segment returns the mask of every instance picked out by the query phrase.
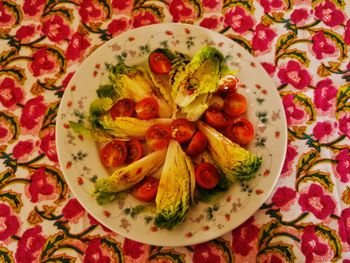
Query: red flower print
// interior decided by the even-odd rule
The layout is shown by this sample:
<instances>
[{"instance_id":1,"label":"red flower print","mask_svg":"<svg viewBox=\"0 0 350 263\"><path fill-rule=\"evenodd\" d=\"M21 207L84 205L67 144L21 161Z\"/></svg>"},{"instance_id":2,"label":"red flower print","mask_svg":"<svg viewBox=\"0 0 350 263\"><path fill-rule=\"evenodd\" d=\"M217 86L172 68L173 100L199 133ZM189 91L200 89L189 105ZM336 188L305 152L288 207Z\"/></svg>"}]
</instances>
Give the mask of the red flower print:
<instances>
[{"instance_id":1,"label":"red flower print","mask_svg":"<svg viewBox=\"0 0 350 263\"><path fill-rule=\"evenodd\" d=\"M252 216L251 218L247 220L247 221L237 228L232 231L232 248L234 252L243 256L247 256L252 249L253 249L253 245L250 245L251 242L256 239L259 233L259 228L253 224L254 219Z\"/></svg>"},{"instance_id":2,"label":"red flower print","mask_svg":"<svg viewBox=\"0 0 350 263\"><path fill-rule=\"evenodd\" d=\"M18 246L15 254L16 262L19 263L35 262L39 261L40 253L40 252L44 245L46 241L45 237L41 234L42 230L42 226L36 226L36 227L28 229L24 232L21 238L18 242Z\"/></svg>"},{"instance_id":3,"label":"red flower print","mask_svg":"<svg viewBox=\"0 0 350 263\"><path fill-rule=\"evenodd\" d=\"M215 9L220 3L220 1L218 0L202 0L203 7L206 8L211 9Z\"/></svg>"},{"instance_id":4,"label":"red flower print","mask_svg":"<svg viewBox=\"0 0 350 263\"><path fill-rule=\"evenodd\" d=\"M0 138L3 138L7 136L8 134L8 130L2 127L0 127Z\"/></svg>"},{"instance_id":5,"label":"red flower print","mask_svg":"<svg viewBox=\"0 0 350 263\"><path fill-rule=\"evenodd\" d=\"M266 26L260 23L256 27L253 34L252 42L252 46L255 51L259 51L261 52L266 51L271 47L271 43L276 36L277 35L273 30L268 27L270 26Z\"/></svg>"},{"instance_id":6,"label":"red flower print","mask_svg":"<svg viewBox=\"0 0 350 263\"><path fill-rule=\"evenodd\" d=\"M287 150L285 159L284 164L282 170L282 174L291 173L292 171L291 166L293 162L293 161L297 155L298 154L296 149L289 144L287 148Z\"/></svg>"},{"instance_id":7,"label":"red flower print","mask_svg":"<svg viewBox=\"0 0 350 263\"><path fill-rule=\"evenodd\" d=\"M79 219L79 218L83 216L85 212L85 210L77 200L77 199L74 198L69 200L62 210L62 214L64 219L67 220L72 221L70 222L77 223Z\"/></svg>"},{"instance_id":8,"label":"red flower print","mask_svg":"<svg viewBox=\"0 0 350 263\"><path fill-rule=\"evenodd\" d=\"M307 9L301 8L299 9L294 9L294 10L291 14L290 18L291 22L298 25L302 25L306 19L307 19L309 15Z\"/></svg>"},{"instance_id":9,"label":"red flower print","mask_svg":"<svg viewBox=\"0 0 350 263\"><path fill-rule=\"evenodd\" d=\"M6 205L1 203L0 206L0 239L1 241L5 241L13 235L16 235L18 231L20 224L19 219L15 216L11 214L11 212L10 207Z\"/></svg>"},{"instance_id":10,"label":"red flower print","mask_svg":"<svg viewBox=\"0 0 350 263\"><path fill-rule=\"evenodd\" d=\"M322 20L325 25L332 27L339 25L343 23L345 19L345 17L342 11L338 10L335 5L335 4L327 0L327 1L324 2L315 7L315 15L318 19Z\"/></svg>"},{"instance_id":11,"label":"red flower print","mask_svg":"<svg viewBox=\"0 0 350 263\"><path fill-rule=\"evenodd\" d=\"M79 13L81 17L82 21L82 22L86 23L94 21L102 20L103 17L104 19L104 13L102 12L103 8L96 4L97 0L96 2L92 0L82 0L82 1L79 8Z\"/></svg>"},{"instance_id":12,"label":"red flower print","mask_svg":"<svg viewBox=\"0 0 350 263\"><path fill-rule=\"evenodd\" d=\"M46 73L51 73L55 71L57 67L57 62L55 57L49 53L49 52L46 47L42 47L37 51L33 54L33 61L29 64L29 68L35 77L42 75Z\"/></svg>"},{"instance_id":13,"label":"red flower print","mask_svg":"<svg viewBox=\"0 0 350 263\"><path fill-rule=\"evenodd\" d=\"M212 248L210 245L210 243L206 242L208 243L204 243L198 244L195 246L193 255L192 260L193 263L220 263L221 261L220 256L217 255L213 253Z\"/></svg>"},{"instance_id":14,"label":"red flower print","mask_svg":"<svg viewBox=\"0 0 350 263\"><path fill-rule=\"evenodd\" d=\"M337 89L331 84L333 84L331 79L327 78L318 82L314 91L314 102L315 106L323 111L327 111L334 105L332 101L335 97L337 93Z\"/></svg>"},{"instance_id":15,"label":"red flower print","mask_svg":"<svg viewBox=\"0 0 350 263\"><path fill-rule=\"evenodd\" d=\"M277 256L273 254L272 254L268 260L267 258L264 262L263 260L263 263L283 263L283 261ZM269 256L268 254L267 256Z\"/></svg>"},{"instance_id":16,"label":"red flower print","mask_svg":"<svg viewBox=\"0 0 350 263\"><path fill-rule=\"evenodd\" d=\"M24 96L23 93L22 89L16 85L15 81L11 78L5 77L0 83L0 101L3 106L9 108L22 101Z\"/></svg>"},{"instance_id":17,"label":"red flower print","mask_svg":"<svg viewBox=\"0 0 350 263\"><path fill-rule=\"evenodd\" d=\"M272 10L274 11L282 9L284 6L284 4L282 0L260 0L260 5L264 8L264 12L267 13L268 13Z\"/></svg>"},{"instance_id":18,"label":"red flower print","mask_svg":"<svg viewBox=\"0 0 350 263\"><path fill-rule=\"evenodd\" d=\"M338 221L339 231L339 235L341 239L344 243L350 244L350 208L345 208L341 213L340 217Z\"/></svg>"},{"instance_id":19,"label":"red flower print","mask_svg":"<svg viewBox=\"0 0 350 263\"><path fill-rule=\"evenodd\" d=\"M346 114L348 115L345 115L339 119L339 130L349 138L350 138L350 114Z\"/></svg>"},{"instance_id":20,"label":"red flower print","mask_svg":"<svg viewBox=\"0 0 350 263\"><path fill-rule=\"evenodd\" d=\"M238 6L233 9L229 10L229 12L225 13L224 21L226 25L231 27L235 32L243 34L252 28L254 24L254 22L253 18L249 15L247 13L242 7Z\"/></svg>"},{"instance_id":21,"label":"red flower print","mask_svg":"<svg viewBox=\"0 0 350 263\"><path fill-rule=\"evenodd\" d=\"M301 120L304 118L305 114L305 112L297 107L295 103L294 102L294 95L292 94L288 94L283 97L282 101L285 111L287 120L287 124L289 125L293 123L295 123L296 120Z\"/></svg>"},{"instance_id":22,"label":"red flower print","mask_svg":"<svg viewBox=\"0 0 350 263\"><path fill-rule=\"evenodd\" d=\"M109 233L113 232L108 228L106 227L102 224L97 221L94 217L89 214L88 213L89 223L92 225L100 225L104 231L108 232Z\"/></svg>"},{"instance_id":23,"label":"red flower print","mask_svg":"<svg viewBox=\"0 0 350 263\"><path fill-rule=\"evenodd\" d=\"M24 42L28 40L35 35L35 32L36 26L32 24L30 25L25 25L20 27L16 32L16 37L19 41Z\"/></svg>"},{"instance_id":24,"label":"red flower print","mask_svg":"<svg viewBox=\"0 0 350 263\"><path fill-rule=\"evenodd\" d=\"M45 129L45 130L41 136L40 149L40 150L44 152L48 158L50 160L57 163L58 162L58 158L57 153L55 139L55 128L47 128L49 129Z\"/></svg>"},{"instance_id":25,"label":"red flower print","mask_svg":"<svg viewBox=\"0 0 350 263\"><path fill-rule=\"evenodd\" d=\"M324 58L324 54L333 54L337 51L336 50L335 46L331 44L331 43L325 36L323 31L319 31L318 33L314 34L312 38L311 38L313 43L312 46L312 50L315 54L317 59L319 59L319 60Z\"/></svg>"},{"instance_id":26,"label":"red flower print","mask_svg":"<svg viewBox=\"0 0 350 263\"><path fill-rule=\"evenodd\" d=\"M43 24L42 32L52 41L58 43L62 41L63 40L68 39L71 31L69 26L65 21L62 16L56 15L52 15L54 16L47 16L44 21Z\"/></svg>"},{"instance_id":27,"label":"red flower print","mask_svg":"<svg viewBox=\"0 0 350 263\"><path fill-rule=\"evenodd\" d=\"M306 212L304 211L310 212L314 214L317 219L323 220L333 213L335 208L335 204L331 197L323 193L322 187L316 184L312 184L309 188L307 192L300 195L299 202L300 206L302 207L302 211Z\"/></svg>"},{"instance_id":28,"label":"red flower print","mask_svg":"<svg viewBox=\"0 0 350 263\"><path fill-rule=\"evenodd\" d=\"M288 62L286 67L282 67L278 72L278 76L282 84L290 84L295 87L295 88L300 90L303 89L309 85L310 85L311 81L311 77L307 70L302 68L300 64L293 60L288 61Z\"/></svg>"},{"instance_id":29,"label":"red flower print","mask_svg":"<svg viewBox=\"0 0 350 263\"><path fill-rule=\"evenodd\" d=\"M214 16L210 16L212 17L207 17L202 20L200 24L201 27L204 27L213 30L217 29L222 20L222 17Z\"/></svg>"},{"instance_id":30,"label":"red flower print","mask_svg":"<svg viewBox=\"0 0 350 263\"><path fill-rule=\"evenodd\" d=\"M172 16L173 19L172 20L173 22L177 22L191 18L193 15L193 10L188 6L187 6L183 0L172 0L169 5L169 11Z\"/></svg>"},{"instance_id":31,"label":"red flower print","mask_svg":"<svg viewBox=\"0 0 350 263\"><path fill-rule=\"evenodd\" d=\"M66 57L67 60L71 60L74 61L80 59L82 59L84 52L91 44L87 38L87 37L82 34L78 32L77 32L73 34L71 39L69 43L65 53Z\"/></svg>"},{"instance_id":32,"label":"red flower print","mask_svg":"<svg viewBox=\"0 0 350 263\"><path fill-rule=\"evenodd\" d=\"M159 23L159 22L154 14L150 12L146 11L144 12L138 12L134 14L133 19L133 27L135 27L135 28L147 25Z\"/></svg>"},{"instance_id":33,"label":"red flower print","mask_svg":"<svg viewBox=\"0 0 350 263\"><path fill-rule=\"evenodd\" d=\"M335 160L337 161L336 170L340 177L341 181L341 182L346 183L350 181L350 152L349 148L344 148L336 155Z\"/></svg>"},{"instance_id":34,"label":"red flower print","mask_svg":"<svg viewBox=\"0 0 350 263\"><path fill-rule=\"evenodd\" d=\"M3 3L4 2L0 2L0 27L11 26L9 25L13 24L15 20L10 11Z\"/></svg>"},{"instance_id":35,"label":"red flower print","mask_svg":"<svg viewBox=\"0 0 350 263\"><path fill-rule=\"evenodd\" d=\"M272 198L272 202L274 203L276 207L282 207L286 205L295 199L296 195L296 191L291 188L287 187L279 187L276 191Z\"/></svg>"},{"instance_id":36,"label":"red flower print","mask_svg":"<svg viewBox=\"0 0 350 263\"><path fill-rule=\"evenodd\" d=\"M31 202L35 203L39 201L39 195L43 195L47 196L52 194L54 191L54 186L47 181L48 177L45 172L45 168L41 167L33 173L30 177L31 183L30 181L29 189L28 187Z\"/></svg>"},{"instance_id":37,"label":"red flower print","mask_svg":"<svg viewBox=\"0 0 350 263\"><path fill-rule=\"evenodd\" d=\"M17 158L17 162L23 162L27 161L28 157L33 153L34 149L34 144L32 140L28 140L24 141L19 141L14 147L12 151L13 152L13 156L16 160Z\"/></svg>"},{"instance_id":38,"label":"red flower print","mask_svg":"<svg viewBox=\"0 0 350 263\"><path fill-rule=\"evenodd\" d=\"M64 78L62 82L62 86L66 88L68 85L75 72L75 71L68 73L65 78Z\"/></svg>"},{"instance_id":39,"label":"red flower print","mask_svg":"<svg viewBox=\"0 0 350 263\"><path fill-rule=\"evenodd\" d=\"M115 36L125 31L129 28L130 28L131 24L131 20L125 17L122 18L116 19L115 19L109 24L107 28L109 33L113 36Z\"/></svg>"},{"instance_id":40,"label":"red flower print","mask_svg":"<svg viewBox=\"0 0 350 263\"><path fill-rule=\"evenodd\" d=\"M346 44L350 45L350 19L349 19L346 24L345 29L344 36L344 40Z\"/></svg>"},{"instance_id":41,"label":"red flower print","mask_svg":"<svg viewBox=\"0 0 350 263\"><path fill-rule=\"evenodd\" d=\"M328 250L328 246L325 244L320 242L318 237L316 234L315 230L315 226L310 225L305 227L301 238L301 250L303 254L304 254L306 259L306 263L309 263L314 262L314 255L322 256L326 255L326 254Z\"/></svg>"},{"instance_id":42,"label":"red flower print","mask_svg":"<svg viewBox=\"0 0 350 263\"><path fill-rule=\"evenodd\" d=\"M10 127L10 124L4 120L1 120L0 118L0 143L6 143L12 138L14 130Z\"/></svg>"},{"instance_id":43,"label":"red flower print","mask_svg":"<svg viewBox=\"0 0 350 263\"><path fill-rule=\"evenodd\" d=\"M326 121L324 122L319 122L314 126L313 130L313 134L315 138L315 139L320 140L329 135L332 134L332 128L333 128L331 123Z\"/></svg>"},{"instance_id":44,"label":"red flower print","mask_svg":"<svg viewBox=\"0 0 350 263\"><path fill-rule=\"evenodd\" d=\"M44 5L46 2L46 0L24 0L23 9L24 13L30 16L35 16L40 12L42 12Z\"/></svg>"},{"instance_id":45,"label":"red flower print","mask_svg":"<svg viewBox=\"0 0 350 263\"><path fill-rule=\"evenodd\" d=\"M39 96L37 97L29 100L24 106L22 110L22 114L20 120L21 125L29 130L34 128L39 122L39 120L43 115L44 114L47 107L43 102L43 96Z\"/></svg>"},{"instance_id":46,"label":"red flower print","mask_svg":"<svg viewBox=\"0 0 350 263\"><path fill-rule=\"evenodd\" d=\"M145 252L143 248L145 245L136 241L131 240L127 238L125 238L123 246L124 255L128 256L134 259L137 259L141 257Z\"/></svg>"},{"instance_id":47,"label":"red flower print","mask_svg":"<svg viewBox=\"0 0 350 263\"><path fill-rule=\"evenodd\" d=\"M122 14L131 15L131 13L133 6L133 1L131 0L122 0L124 1L117 0L113 0L112 3L112 7L115 13L118 14Z\"/></svg>"},{"instance_id":48,"label":"red flower print","mask_svg":"<svg viewBox=\"0 0 350 263\"><path fill-rule=\"evenodd\" d=\"M276 69L276 68L273 64L265 62L262 62L261 64L264 68L267 73L271 76L272 76Z\"/></svg>"},{"instance_id":49,"label":"red flower print","mask_svg":"<svg viewBox=\"0 0 350 263\"><path fill-rule=\"evenodd\" d=\"M83 262L86 263L108 263L110 262L110 258L109 257L104 255L102 250L101 247L101 239L99 238L95 238L91 240L90 239L88 247L86 249Z\"/></svg>"}]
</instances>

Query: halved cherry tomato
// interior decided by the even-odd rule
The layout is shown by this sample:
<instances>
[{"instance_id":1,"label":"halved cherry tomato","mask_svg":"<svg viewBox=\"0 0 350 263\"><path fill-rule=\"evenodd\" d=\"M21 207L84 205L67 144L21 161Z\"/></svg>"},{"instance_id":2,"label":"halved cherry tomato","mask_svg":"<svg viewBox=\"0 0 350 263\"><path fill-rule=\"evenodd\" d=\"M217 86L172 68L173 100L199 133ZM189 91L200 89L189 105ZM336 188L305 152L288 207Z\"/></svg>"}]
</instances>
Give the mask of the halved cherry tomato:
<instances>
[{"instance_id":1,"label":"halved cherry tomato","mask_svg":"<svg viewBox=\"0 0 350 263\"><path fill-rule=\"evenodd\" d=\"M154 74L167 74L170 72L171 68L171 62L167 56L160 52L153 52L149 57L149 62L150 68Z\"/></svg>"},{"instance_id":2,"label":"halved cherry tomato","mask_svg":"<svg viewBox=\"0 0 350 263\"><path fill-rule=\"evenodd\" d=\"M214 108L218 110L222 110L224 106L224 100L221 96L217 95L212 95L208 102L209 108Z\"/></svg>"},{"instance_id":3,"label":"halved cherry tomato","mask_svg":"<svg viewBox=\"0 0 350 263\"><path fill-rule=\"evenodd\" d=\"M190 122L186 119L177 119L172 122L171 127L172 133L172 137L176 139L178 142L183 143L188 141L191 140L192 137L195 132L196 129L193 123Z\"/></svg>"},{"instance_id":4,"label":"halved cherry tomato","mask_svg":"<svg viewBox=\"0 0 350 263\"><path fill-rule=\"evenodd\" d=\"M204 114L204 118L206 123L213 127L217 129L220 129L226 126L227 124L227 122L224 116L223 112L215 108L208 108Z\"/></svg>"},{"instance_id":5,"label":"halved cherry tomato","mask_svg":"<svg viewBox=\"0 0 350 263\"><path fill-rule=\"evenodd\" d=\"M149 97L147 98L145 98L138 102L136 104L135 108L137 115L138 118L146 120L157 117L158 116L159 106L158 102L153 98Z\"/></svg>"},{"instance_id":6,"label":"halved cherry tomato","mask_svg":"<svg viewBox=\"0 0 350 263\"><path fill-rule=\"evenodd\" d=\"M134 139L130 141L129 140L126 144L127 148L127 155L126 162L131 163L141 158L143 154L143 149L141 144L138 140Z\"/></svg>"},{"instance_id":7,"label":"halved cherry tomato","mask_svg":"<svg viewBox=\"0 0 350 263\"><path fill-rule=\"evenodd\" d=\"M192 138L186 150L186 153L191 156L196 156L202 153L206 149L208 141L204 134L200 131L197 131Z\"/></svg>"},{"instance_id":8,"label":"halved cherry tomato","mask_svg":"<svg viewBox=\"0 0 350 263\"><path fill-rule=\"evenodd\" d=\"M229 94L234 93L236 92L238 83L238 79L235 76L231 75L227 75L225 76L219 80L218 89L218 94L222 95L220 96L225 96Z\"/></svg>"},{"instance_id":9,"label":"halved cherry tomato","mask_svg":"<svg viewBox=\"0 0 350 263\"><path fill-rule=\"evenodd\" d=\"M215 187L219 182L220 180L220 176L217 170L213 164L203 162L198 165L195 170L195 179L197 184L201 187L205 189L211 189Z\"/></svg>"},{"instance_id":10,"label":"halved cherry tomato","mask_svg":"<svg viewBox=\"0 0 350 263\"><path fill-rule=\"evenodd\" d=\"M118 117L132 117L135 111L135 103L133 100L125 98L125 99L118 100L113 106L110 111L111 117L114 119Z\"/></svg>"},{"instance_id":11,"label":"halved cherry tomato","mask_svg":"<svg viewBox=\"0 0 350 263\"><path fill-rule=\"evenodd\" d=\"M226 138L227 137L233 141L243 146L248 144L252 139L254 134L254 128L250 121L248 119L244 118L237 118L239 119L232 120L226 128L225 131Z\"/></svg>"},{"instance_id":12,"label":"halved cherry tomato","mask_svg":"<svg viewBox=\"0 0 350 263\"><path fill-rule=\"evenodd\" d=\"M112 167L116 167L121 165L126 161L127 153L127 148L125 142L116 140L109 143L103 147L100 153L100 157L102 162L105 166Z\"/></svg>"},{"instance_id":13,"label":"halved cherry tomato","mask_svg":"<svg viewBox=\"0 0 350 263\"><path fill-rule=\"evenodd\" d=\"M247 102L246 98L242 95L238 93L231 93L233 94L229 94L225 99L224 104L224 110L229 116L236 117L246 112L247 106Z\"/></svg>"},{"instance_id":14,"label":"halved cherry tomato","mask_svg":"<svg viewBox=\"0 0 350 263\"><path fill-rule=\"evenodd\" d=\"M159 184L159 180L153 177L149 176L147 176L147 177L134 187L131 193L134 197L141 201L147 202L151 202L155 200L157 193Z\"/></svg>"},{"instance_id":15,"label":"halved cherry tomato","mask_svg":"<svg viewBox=\"0 0 350 263\"><path fill-rule=\"evenodd\" d=\"M145 140L146 138L146 143L154 150L158 150L163 149L167 147L171 138L171 132L170 128L165 125L160 124L156 124L152 126L147 130Z\"/></svg>"}]
</instances>

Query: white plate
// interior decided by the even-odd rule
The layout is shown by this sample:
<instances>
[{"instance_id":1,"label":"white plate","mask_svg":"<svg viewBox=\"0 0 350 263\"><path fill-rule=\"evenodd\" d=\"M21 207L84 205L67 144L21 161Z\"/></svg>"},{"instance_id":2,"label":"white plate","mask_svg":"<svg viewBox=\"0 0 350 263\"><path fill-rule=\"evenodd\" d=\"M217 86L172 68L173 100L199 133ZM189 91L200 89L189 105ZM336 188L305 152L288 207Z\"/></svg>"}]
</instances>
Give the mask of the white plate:
<instances>
[{"instance_id":1,"label":"white plate","mask_svg":"<svg viewBox=\"0 0 350 263\"><path fill-rule=\"evenodd\" d=\"M254 58L240 46L221 34L196 26L181 24L158 24L131 30L122 34L107 42L88 57L76 72L63 96L59 110L56 131L58 152L60 164L66 180L74 195L90 214L109 228L126 237L141 242L155 245L168 246L181 246L204 242L218 237L230 231L240 225L257 211L272 191L279 176L285 156L287 140L286 123L284 112L280 97L272 81L258 62L254 62ZM148 56L148 52L160 47L166 47L192 56L205 44L212 45L221 51L226 58L228 65L233 68L240 67L238 78L245 85L238 91L245 95L248 101L248 107L247 118L251 120L255 128L255 137L248 150L263 156L263 163L255 179L247 184L242 185L236 184L215 203L201 203L190 208L185 221L171 231L156 228L152 220L153 212L146 212L135 215L131 212L140 203L129 195L125 200L102 206L97 205L96 201L90 194L93 188L93 182L97 177L108 176L108 172L100 162L98 149L95 142L78 136L67 127L68 121L77 121L82 114L87 115L90 103L96 98L96 90L104 81L105 63L116 63L121 59L125 60L126 64L139 64L145 62Z\"/></svg>"}]
</instances>

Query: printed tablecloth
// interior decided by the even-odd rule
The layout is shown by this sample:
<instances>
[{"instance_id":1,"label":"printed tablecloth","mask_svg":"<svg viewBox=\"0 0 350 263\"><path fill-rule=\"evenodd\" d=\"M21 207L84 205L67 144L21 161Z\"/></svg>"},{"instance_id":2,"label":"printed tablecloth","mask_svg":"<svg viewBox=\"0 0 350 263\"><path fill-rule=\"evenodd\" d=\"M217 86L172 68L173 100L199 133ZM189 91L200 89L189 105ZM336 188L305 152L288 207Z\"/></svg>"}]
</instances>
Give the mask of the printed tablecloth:
<instances>
[{"instance_id":1,"label":"printed tablecloth","mask_svg":"<svg viewBox=\"0 0 350 263\"><path fill-rule=\"evenodd\" d=\"M96 0L1 0L0 6L0 262L235 262L350 262L350 70L348 47L350 43L350 3L345 0L245 0L241 1L231 0ZM124 31L149 24L172 22L196 24L224 34L253 54L271 76L281 96L288 122L288 149L281 176L273 193L256 214L235 230L213 241L192 246L171 248L151 246L126 239L101 225L81 207L68 188L58 164L55 142L55 122L60 100L67 84L83 60L100 45Z\"/></svg>"}]
</instances>

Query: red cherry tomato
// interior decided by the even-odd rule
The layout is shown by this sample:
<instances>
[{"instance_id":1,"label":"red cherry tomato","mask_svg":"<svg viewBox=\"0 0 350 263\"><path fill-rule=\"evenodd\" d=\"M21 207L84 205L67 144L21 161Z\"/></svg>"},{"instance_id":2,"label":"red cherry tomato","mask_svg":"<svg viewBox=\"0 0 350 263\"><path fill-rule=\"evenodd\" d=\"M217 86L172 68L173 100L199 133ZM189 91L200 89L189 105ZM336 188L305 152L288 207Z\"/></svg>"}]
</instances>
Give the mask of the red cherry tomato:
<instances>
[{"instance_id":1,"label":"red cherry tomato","mask_svg":"<svg viewBox=\"0 0 350 263\"><path fill-rule=\"evenodd\" d=\"M159 180L153 177L149 176L144 179L138 184L134 187L131 193L134 197L141 201L148 202L152 202L155 200L157 193L159 184Z\"/></svg>"},{"instance_id":2,"label":"red cherry tomato","mask_svg":"<svg viewBox=\"0 0 350 263\"><path fill-rule=\"evenodd\" d=\"M195 132L196 129L193 123L190 122L186 119L177 119L172 122L171 127L172 133L172 137L176 139L178 142L183 143L188 141L191 140L192 137Z\"/></svg>"},{"instance_id":3,"label":"red cherry tomato","mask_svg":"<svg viewBox=\"0 0 350 263\"><path fill-rule=\"evenodd\" d=\"M246 98L242 95L238 93L231 93L233 94L229 94L225 99L224 104L224 110L228 115L232 117L236 117L246 112L247 106L247 102Z\"/></svg>"},{"instance_id":4,"label":"red cherry tomato","mask_svg":"<svg viewBox=\"0 0 350 263\"><path fill-rule=\"evenodd\" d=\"M252 139L254 134L254 128L250 121L244 118L237 118L239 119L232 120L226 128L225 131L226 138L227 137L233 141L243 146L248 144Z\"/></svg>"},{"instance_id":5,"label":"red cherry tomato","mask_svg":"<svg viewBox=\"0 0 350 263\"><path fill-rule=\"evenodd\" d=\"M220 180L220 176L217 170L213 164L203 162L198 165L195 170L195 179L197 184L201 187L205 189L211 189L215 187L219 182Z\"/></svg>"},{"instance_id":6,"label":"red cherry tomato","mask_svg":"<svg viewBox=\"0 0 350 263\"><path fill-rule=\"evenodd\" d=\"M153 73L158 74L167 74L170 72L171 68L171 62L167 56L160 52L153 52L149 57L149 66Z\"/></svg>"},{"instance_id":7,"label":"red cherry tomato","mask_svg":"<svg viewBox=\"0 0 350 263\"><path fill-rule=\"evenodd\" d=\"M220 129L226 126L227 124L227 122L224 116L223 112L215 108L209 108L204 114L204 118L206 123L213 127L217 129Z\"/></svg>"},{"instance_id":8,"label":"red cherry tomato","mask_svg":"<svg viewBox=\"0 0 350 263\"><path fill-rule=\"evenodd\" d=\"M129 99L125 98L127 99L122 99L117 101L113 106L110 111L111 117L114 119L118 117L132 117L135 111L135 103L133 100Z\"/></svg>"},{"instance_id":9,"label":"red cherry tomato","mask_svg":"<svg viewBox=\"0 0 350 263\"><path fill-rule=\"evenodd\" d=\"M126 162L131 163L141 158L143 154L143 149L141 144L138 140L134 139L134 140L129 141L126 143L127 149L127 155Z\"/></svg>"},{"instance_id":10,"label":"red cherry tomato","mask_svg":"<svg viewBox=\"0 0 350 263\"><path fill-rule=\"evenodd\" d=\"M167 147L171 138L171 132L170 128L164 125L160 124L156 124L152 126L147 130L145 140L146 138L146 143L154 150L158 150L163 149Z\"/></svg>"},{"instance_id":11,"label":"red cherry tomato","mask_svg":"<svg viewBox=\"0 0 350 263\"><path fill-rule=\"evenodd\" d=\"M196 156L202 153L206 149L208 141L204 134L200 131L197 131L192 138L186 150L186 153L191 156Z\"/></svg>"},{"instance_id":12,"label":"red cherry tomato","mask_svg":"<svg viewBox=\"0 0 350 263\"><path fill-rule=\"evenodd\" d=\"M225 96L229 94L234 93L236 92L238 83L238 79L235 76L231 75L227 75L220 79L218 86L218 94L222 95L220 96Z\"/></svg>"},{"instance_id":13,"label":"red cherry tomato","mask_svg":"<svg viewBox=\"0 0 350 263\"><path fill-rule=\"evenodd\" d=\"M105 166L112 167L116 167L121 165L126 161L127 153L127 148L125 142L121 141L112 141L103 147L100 153L100 157L102 162Z\"/></svg>"},{"instance_id":14,"label":"red cherry tomato","mask_svg":"<svg viewBox=\"0 0 350 263\"><path fill-rule=\"evenodd\" d=\"M141 101L137 102L135 108L137 115L138 118L146 120L153 118L155 118L158 116L159 106L158 102L153 98L149 97L149 98L142 99Z\"/></svg>"}]
</instances>

